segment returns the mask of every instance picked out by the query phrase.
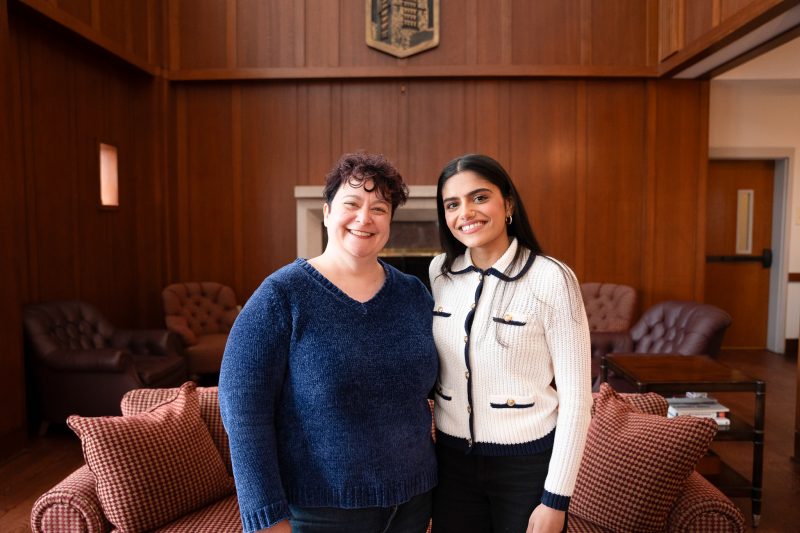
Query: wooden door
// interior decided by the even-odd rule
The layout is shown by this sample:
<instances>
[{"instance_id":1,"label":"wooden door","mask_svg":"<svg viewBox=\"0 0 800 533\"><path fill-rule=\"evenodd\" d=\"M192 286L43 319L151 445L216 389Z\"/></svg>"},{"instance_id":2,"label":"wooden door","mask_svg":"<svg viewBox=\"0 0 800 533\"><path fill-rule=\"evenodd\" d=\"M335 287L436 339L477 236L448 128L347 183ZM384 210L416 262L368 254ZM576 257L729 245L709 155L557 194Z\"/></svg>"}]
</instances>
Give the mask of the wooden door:
<instances>
[{"instance_id":1,"label":"wooden door","mask_svg":"<svg viewBox=\"0 0 800 533\"><path fill-rule=\"evenodd\" d=\"M742 261L748 256L761 256L764 249L771 249L772 212L774 173L774 162L770 160L717 160L710 162L708 176L706 248L705 302L726 310L733 317L733 323L725 335L723 347L765 349L767 334L770 270L758 261ZM737 204L740 190L752 190L752 237L750 254L737 253Z\"/></svg>"}]
</instances>

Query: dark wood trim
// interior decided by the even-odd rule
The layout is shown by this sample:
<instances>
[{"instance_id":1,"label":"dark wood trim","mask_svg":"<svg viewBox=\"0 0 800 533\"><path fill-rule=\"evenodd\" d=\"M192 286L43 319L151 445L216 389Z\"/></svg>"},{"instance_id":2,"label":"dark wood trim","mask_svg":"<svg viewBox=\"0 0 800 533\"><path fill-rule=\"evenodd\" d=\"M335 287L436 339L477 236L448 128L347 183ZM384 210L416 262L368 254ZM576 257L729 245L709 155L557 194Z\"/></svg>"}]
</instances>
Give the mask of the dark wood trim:
<instances>
[{"instance_id":1,"label":"dark wood trim","mask_svg":"<svg viewBox=\"0 0 800 533\"><path fill-rule=\"evenodd\" d=\"M696 229L696 251L694 297L695 301L703 301L705 292L706 233L707 211L706 199L707 195L709 140L709 120L702 120L697 139L700 153L698 160L698 191ZM710 104L710 82L704 80L698 88L700 92L700 112L702 116L708 117Z\"/></svg>"},{"instance_id":2,"label":"dark wood trim","mask_svg":"<svg viewBox=\"0 0 800 533\"><path fill-rule=\"evenodd\" d=\"M658 77L668 77L691 66L742 37L751 31L798 4L800 0L755 0L735 14L699 38L685 46L661 63L658 69Z\"/></svg>"},{"instance_id":3,"label":"dark wood trim","mask_svg":"<svg viewBox=\"0 0 800 533\"><path fill-rule=\"evenodd\" d=\"M447 78L451 77L468 78L493 77L601 77L624 78L655 78L657 74L655 67L630 67L566 65L453 65L451 66L407 66L385 67L307 67L219 69L173 70L166 72L166 77L172 81L268 80L318 79L431 78Z\"/></svg>"},{"instance_id":4,"label":"dark wood trim","mask_svg":"<svg viewBox=\"0 0 800 533\"><path fill-rule=\"evenodd\" d=\"M160 74L161 69L143 60L129 51L122 45L113 41L91 26L81 21L76 19L46 0L18 0L18 2L25 5L96 45L129 64L153 76Z\"/></svg>"},{"instance_id":5,"label":"dark wood trim","mask_svg":"<svg viewBox=\"0 0 800 533\"><path fill-rule=\"evenodd\" d=\"M800 36L800 25L789 30L752 49L730 61L710 71L702 77L706 79L712 79L752 59L768 52Z\"/></svg>"},{"instance_id":6,"label":"dark wood trim","mask_svg":"<svg viewBox=\"0 0 800 533\"><path fill-rule=\"evenodd\" d=\"M800 273L789 273L788 276L788 281L791 282L800 282Z\"/></svg>"},{"instance_id":7,"label":"dark wood trim","mask_svg":"<svg viewBox=\"0 0 800 533\"><path fill-rule=\"evenodd\" d=\"M784 355L788 357L797 357L798 353L798 339L791 339L787 338L785 341L785 348Z\"/></svg>"}]
</instances>

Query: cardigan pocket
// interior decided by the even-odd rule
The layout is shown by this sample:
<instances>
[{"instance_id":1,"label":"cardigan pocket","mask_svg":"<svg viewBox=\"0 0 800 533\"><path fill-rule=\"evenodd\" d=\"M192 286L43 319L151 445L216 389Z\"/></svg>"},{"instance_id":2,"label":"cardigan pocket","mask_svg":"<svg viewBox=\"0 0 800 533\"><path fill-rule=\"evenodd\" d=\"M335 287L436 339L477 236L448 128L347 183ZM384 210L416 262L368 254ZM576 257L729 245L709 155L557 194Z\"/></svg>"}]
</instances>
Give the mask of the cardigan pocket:
<instances>
[{"instance_id":1,"label":"cardigan pocket","mask_svg":"<svg viewBox=\"0 0 800 533\"><path fill-rule=\"evenodd\" d=\"M527 314L511 311L513 312L507 312L500 316L496 316L491 319L497 323L512 326L523 326L527 324L528 318Z\"/></svg>"},{"instance_id":2,"label":"cardigan pocket","mask_svg":"<svg viewBox=\"0 0 800 533\"><path fill-rule=\"evenodd\" d=\"M495 409L521 409L533 407L535 403L533 394L529 396L511 395L489 395L490 406Z\"/></svg>"},{"instance_id":3,"label":"cardigan pocket","mask_svg":"<svg viewBox=\"0 0 800 533\"><path fill-rule=\"evenodd\" d=\"M444 308L443 306L434 306L433 313L434 316L443 317L447 318L451 316L452 314L449 309Z\"/></svg>"},{"instance_id":4,"label":"cardigan pocket","mask_svg":"<svg viewBox=\"0 0 800 533\"><path fill-rule=\"evenodd\" d=\"M440 397L443 400L448 401L452 401L453 392L452 390L442 386L441 384L437 383L435 390L436 395Z\"/></svg>"}]
</instances>

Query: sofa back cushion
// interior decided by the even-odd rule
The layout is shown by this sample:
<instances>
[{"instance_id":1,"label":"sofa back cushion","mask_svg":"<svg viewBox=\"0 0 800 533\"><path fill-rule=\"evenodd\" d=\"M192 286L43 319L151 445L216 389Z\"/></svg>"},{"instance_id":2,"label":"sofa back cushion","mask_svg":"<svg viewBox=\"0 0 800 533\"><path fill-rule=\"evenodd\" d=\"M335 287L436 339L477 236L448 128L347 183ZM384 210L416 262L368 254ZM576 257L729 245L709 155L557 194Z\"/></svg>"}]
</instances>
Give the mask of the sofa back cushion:
<instances>
[{"instance_id":1,"label":"sofa back cushion","mask_svg":"<svg viewBox=\"0 0 800 533\"><path fill-rule=\"evenodd\" d=\"M200 414L223 461L229 474L232 474L232 469L228 439L221 417L219 407L218 391L217 387L197 387L196 391L199 402ZM123 396L121 403L121 411L124 416L135 415L146 411L174 397L178 389L174 388L164 388L160 389L139 389L131 390Z\"/></svg>"},{"instance_id":2,"label":"sofa back cushion","mask_svg":"<svg viewBox=\"0 0 800 533\"><path fill-rule=\"evenodd\" d=\"M178 389L173 389L173 397L149 411L130 416L93 418L76 416L69 417L67 423L81 439L86 462L96 479L98 496L108 520L121 532L147 531L168 523L233 492L233 480L227 471L206 427L200 416L200 408L194 383L188 382Z\"/></svg>"},{"instance_id":3,"label":"sofa back cushion","mask_svg":"<svg viewBox=\"0 0 800 533\"><path fill-rule=\"evenodd\" d=\"M595 414L590 425L586 447L577 478L575 490L570 505L570 512L612 531L658 532L665 529L669 512L687 478L700 458L704 455L718 428L714 420L689 417L666 418L657 415L641 413L621 397L608 384L603 384L595 402Z\"/></svg>"}]
</instances>

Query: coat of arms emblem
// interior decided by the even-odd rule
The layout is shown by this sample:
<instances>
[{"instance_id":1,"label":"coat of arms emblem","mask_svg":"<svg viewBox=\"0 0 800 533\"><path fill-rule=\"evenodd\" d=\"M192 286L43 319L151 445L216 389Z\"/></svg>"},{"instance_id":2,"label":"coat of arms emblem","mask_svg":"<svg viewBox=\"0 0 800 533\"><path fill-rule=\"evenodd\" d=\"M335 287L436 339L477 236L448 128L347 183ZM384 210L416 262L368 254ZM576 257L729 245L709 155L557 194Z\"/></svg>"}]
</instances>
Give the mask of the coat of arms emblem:
<instances>
[{"instance_id":1,"label":"coat of arms emblem","mask_svg":"<svg viewBox=\"0 0 800 533\"><path fill-rule=\"evenodd\" d=\"M439 0L366 0L366 41L368 46L400 58L406 57L437 46L439 42Z\"/></svg>"}]
</instances>

